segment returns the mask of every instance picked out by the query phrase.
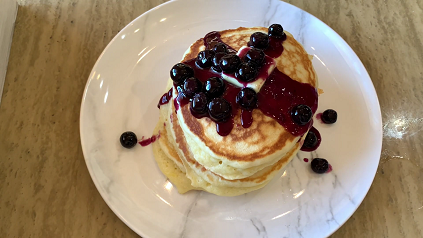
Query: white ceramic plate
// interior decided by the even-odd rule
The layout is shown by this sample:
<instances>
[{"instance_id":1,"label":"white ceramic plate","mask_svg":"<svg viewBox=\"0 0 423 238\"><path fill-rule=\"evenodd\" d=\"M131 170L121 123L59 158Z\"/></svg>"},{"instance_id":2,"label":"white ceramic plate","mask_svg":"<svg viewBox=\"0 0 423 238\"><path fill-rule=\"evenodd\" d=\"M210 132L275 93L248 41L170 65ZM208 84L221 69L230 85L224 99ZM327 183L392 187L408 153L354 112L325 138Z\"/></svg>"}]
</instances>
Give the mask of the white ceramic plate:
<instances>
[{"instance_id":1,"label":"white ceramic plate","mask_svg":"<svg viewBox=\"0 0 423 238\"><path fill-rule=\"evenodd\" d=\"M167 3L148 11L124 28L110 43L99 58L93 69L86 86L81 108L80 127L82 146L88 169L97 188L104 199L117 216L136 232L145 238L200 237L326 237L335 231L352 215L365 196L373 180L379 161L382 137L381 115L377 97L370 78L359 59L345 41L324 23L302 10L281 1L215 0L182 0ZM180 58L190 44L210 31L240 27L267 26L273 23L279 23L303 44L308 53L315 56L313 62L320 81L320 86L325 92L319 99L319 112L329 108L337 110L339 117L337 123L331 126L315 123L322 136L322 143L319 149L311 154L302 152L287 166L286 171L261 190L237 197L220 197L204 192L191 192L181 196L161 173L154 160L151 146L145 147L138 146L130 150L121 147L118 139L121 133L128 130L136 132L138 136L151 136L159 114L157 103L164 90L170 69ZM331 173L320 175L311 172L310 163L303 162L303 158L317 157L327 158L334 168Z\"/></svg>"}]
</instances>

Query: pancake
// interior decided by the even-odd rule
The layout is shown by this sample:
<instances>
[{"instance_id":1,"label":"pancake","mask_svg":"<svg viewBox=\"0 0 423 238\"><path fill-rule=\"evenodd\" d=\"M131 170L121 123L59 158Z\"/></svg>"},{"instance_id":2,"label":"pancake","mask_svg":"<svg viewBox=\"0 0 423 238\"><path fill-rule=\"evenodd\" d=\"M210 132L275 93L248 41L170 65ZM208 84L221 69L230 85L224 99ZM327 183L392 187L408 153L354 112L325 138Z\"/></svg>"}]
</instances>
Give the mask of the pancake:
<instances>
[{"instance_id":1,"label":"pancake","mask_svg":"<svg viewBox=\"0 0 423 238\"><path fill-rule=\"evenodd\" d=\"M203 165L208 169L228 179L238 179L250 176L265 167L273 164L289 151L299 139L299 137L294 136L289 132L275 120L265 115L259 110L253 110L253 124L248 128L243 128L240 124L240 114L236 115L234 119L236 125L229 135L224 137L220 136L216 131L214 122L207 118L198 119L192 116L188 105L181 108L181 113L177 113L178 119L184 132L184 134L197 161ZM294 80L304 83L308 83L317 89L317 78L310 60L309 56L300 44L293 38L291 34L287 33L287 40L283 42L284 50L281 56L276 59L276 65L279 70L289 76ZM239 28L235 30L229 30L220 32L222 41L236 50L247 44L251 34L258 31L267 32L267 28ZM190 47L183 59L183 62L195 57L200 51L205 49L202 38Z\"/></svg>"},{"instance_id":2,"label":"pancake","mask_svg":"<svg viewBox=\"0 0 423 238\"><path fill-rule=\"evenodd\" d=\"M160 112L159 122L158 122L154 132L154 134L159 134L160 132L160 136L158 142L160 145L160 153L164 153L165 156L169 159L184 173L185 173L185 168L182 161L171 143L174 139L168 131L163 129L167 126L165 125L170 125L171 123L169 115L169 109L167 109L168 104L162 106ZM166 89L169 90L172 86L173 85L172 80L169 80Z\"/></svg>"},{"instance_id":3,"label":"pancake","mask_svg":"<svg viewBox=\"0 0 423 238\"><path fill-rule=\"evenodd\" d=\"M174 120L173 123L158 123L154 132L156 134L160 131L159 143L154 143L153 146L154 155L160 169L177 188L179 193L184 193L190 190L204 190L220 196L235 196L256 190L265 186L296 154L302 145L302 141L298 142L293 150L273 165L267 167L250 177L241 179L228 180L212 172L207 170L193 158L193 154L189 151L189 146L185 139L181 128L177 120ZM171 159L163 152L165 149L171 153L176 153L186 168L185 173L180 170L173 159ZM171 115L167 118L174 118L176 115L173 104L167 104L161 107L161 110L168 111ZM168 140L170 137L164 136L163 132L174 134L176 140ZM161 114L160 120L163 120L165 115Z\"/></svg>"},{"instance_id":4,"label":"pancake","mask_svg":"<svg viewBox=\"0 0 423 238\"><path fill-rule=\"evenodd\" d=\"M252 113L253 123L248 129L241 126L241 110L234 117L234 129L226 136L220 136L216 131L216 123L206 116L200 119L193 117L187 104L176 109L174 103L168 103L160 106L160 118L155 130L160 132L160 138L153 148L156 159L161 170L178 189L181 194L189 190L203 190L222 196L234 196L259 189L267 184L296 154L301 147L305 136L301 135L295 136L284 128L279 122L255 109ZM283 43L284 50L281 56L275 58L277 69L297 82L306 83L317 89L318 83L316 74L311 63L311 58L291 34L285 31L287 38ZM258 27L254 28L241 28L219 32L222 41L236 50L247 44L251 34L258 31L267 33L267 28ZM182 62L195 58L199 52L205 49L203 39L198 39L184 54ZM173 101L178 94L170 78L166 90L173 89Z\"/></svg>"}]
</instances>

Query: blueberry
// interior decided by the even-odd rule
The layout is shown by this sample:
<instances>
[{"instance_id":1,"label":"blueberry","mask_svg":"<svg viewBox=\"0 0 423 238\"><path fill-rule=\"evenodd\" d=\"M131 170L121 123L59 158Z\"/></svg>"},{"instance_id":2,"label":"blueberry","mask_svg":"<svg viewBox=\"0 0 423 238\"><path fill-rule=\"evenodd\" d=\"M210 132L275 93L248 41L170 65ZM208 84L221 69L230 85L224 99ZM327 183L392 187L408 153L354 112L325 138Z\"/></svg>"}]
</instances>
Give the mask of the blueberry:
<instances>
[{"instance_id":1,"label":"blueberry","mask_svg":"<svg viewBox=\"0 0 423 238\"><path fill-rule=\"evenodd\" d=\"M220 59L219 65L223 72L228 73L232 73L236 71L238 67L241 63L241 59L235 54L228 54L224 56Z\"/></svg>"},{"instance_id":2,"label":"blueberry","mask_svg":"<svg viewBox=\"0 0 423 238\"><path fill-rule=\"evenodd\" d=\"M183 91L186 97L190 98L194 97L195 93L200 92L201 92L202 88L202 84L201 83L198 79L194 77L190 77L185 80L183 86Z\"/></svg>"},{"instance_id":3,"label":"blueberry","mask_svg":"<svg viewBox=\"0 0 423 238\"><path fill-rule=\"evenodd\" d=\"M128 131L126 132L124 132L120 137L120 142L122 146L129 149L135 146L137 143L138 142L137 137L134 132Z\"/></svg>"},{"instance_id":4,"label":"blueberry","mask_svg":"<svg viewBox=\"0 0 423 238\"><path fill-rule=\"evenodd\" d=\"M309 131L304 141L303 147L306 148L310 149L314 148L317 144L318 143L318 139L316 135L313 131Z\"/></svg>"},{"instance_id":5,"label":"blueberry","mask_svg":"<svg viewBox=\"0 0 423 238\"><path fill-rule=\"evenodd\" d=\"M199 54L198 54L195 62L198 67L203 68L208 68L212 66L212 60L215 54L215 52L211 50L206 50L199 52Z\"/></svg>"},{"instance_id":6,"label":"blueberry","mask_svg":"<svg viewBox=\"0 0 423 238\"><path fill-rule=\"evenodd\" d=\"M249 45L250 45L255 48L264 49L266 49L269 45L269 38L267 34L260 32L255 32L250 36L250 40Z\"/></svg>"},{"instance_id":7,"label":"blueberry","mask_svg":"<svg viewBox=\"0 0 423 238\"><path fill-rule=\"evenodd\" d=\"M247 110L251 110L257 107L257 95L255 91L253 89L249 88L244 88L237 94L236 99L236 101L241 107L242 108Z\"/></svg>"},{"instance_id":8,"label":"blueberry","mask_svg":"<svg viewBox=\"0 0 423 238\"><path fill-rule=\"evenodd\" d=\"M217 77L212 77L208 79L204 84L203 90L208 98L213 98L221 96L223 94L225 87L225 85L222 79Z\"/></svg>"},{"instance_id":9,"label":"blueberry","mask_svg":"<svg viewBox=\"0 0 423 238\"><path fill-rule=\"evenodd\" d=\"M226 99L219 97L221 98L215 98L210 101L208 105L208 109L209 115L212 120L216 122L220 122L225 121L231 117L231 107L230 103L225 100Z\"/></svg>"},{"instance_id":10,"label":"blueberry","mask_svg":"<svg viewBox=\"0 0 423 238\"><path fill-rule=\"evenodd\" d=\"M187 96L185 94L184 86L182 83L181 85L177 85L176 87L177 93L178 91L178 96L176 97L180 100L187 98Z\"/></svg>"},{"instance_id":11,"label":"blueberry","mask_svg":"<svg viewBox=\"0 0 423 238\"><path fill-rule=\"evenodd\" d=\"M307 124L311 119L313 115L312 111L310 107L306 105L301 105L301 104L294 107L291 112L291 116L294 122L297 124L302 126Z\"/></svg>"},{"instance_id":12,"label":"blueberry","mask_svg":"<svg viewBox=\"0 0 423 238\"><path fill-rule=\"evenodd\" d=\"M286 36L283 30L283 27L279 24L272 24L268 29L268 35L271 37L277 38L279 39L286 38Z\"/></svg>"},{"instance_id":13,"label":"blueberry","mask_svg":"<svg viewBox=\"0 0 423 238\"><path fill-rule=\"evenodd\" d=\"M203 114L207 112L207 107L208 103L206 95L202 92L200 92L195 94L190 104L190 110L198 114Z\"/></svg>"},{"instance_id":14,"label":"blueberry","mask_svg":"<svg viewBox=\"0 0 423 238\"><path fill-rule=\"evenodd\" d=\"M207 46L214 42L218 41L219 40L221 36L219 32L215 31L214 31L207 33L204 37L204 44Z\"/></svg>"},{"instance_id":15,"label":"blueberry","mask_svg":"<svg viewBox=\"0 0 423 238\"><path fill-rule=\"evenodd\" d=\"M253 63L257 65L257 67L260 67L263 63L265 58L265 54L261 49L255 48L251 48L246 54L243 59L244 61L249 63Z\"/></svg>"},{"instance_id":16,"label":"blueberry","mask_svg":"<svg viewBox=\"0 0 423 238\"><path fill-rule=\"evenodd\" d=\"M312 170L316 173L322 174L328 171L329 167L329 164L327 160L322 158L316 158L311 161L311 166Z\"/></svg>"},{"instance_id":17,"label":"blueberry","mask_svg":"<svg viewBox=\"0 0 423 238\"><path fill-rule=\"evenodd\" d=\"M236 78L237 78L241 81L246 82L250 82L255 80L257 73L257 66L256 68L255 64L247 63L242 63L239 67L235 73Z\"/></svg>"},{"instance_id":18,"label":"blueberry","mask_svg":"<svg viewBox=\"0 0 423 238\"><path fill-rule=\"evenodd\" d=\"M185 64L181 63L177 63L177 64L173 66L170 72L170 76L176 85L183 83L185 79L190 77L194 76L194 70L189 66Z\"/></svg>"},{"instance_id":19,"label":"blueberry","mask_svg":"<svg viewBox=\"0 0 423 238\"><path fill-rule=\"evenodd\" d=\"M217 72L221 72L222 71L220 67L219 63L222 57L226 55L226 53L220 52L218 53L216 53L212 60L213 64L212 69Z\"/></svg>"},{"instance_id":20,"label":"blueberry","mask_svg":"<svg viewBox=\"0 0 423 238\"><path fill-rule=\"evenodd\" d=\"M227 47L224 43L220 43L220 42L216 44L215 44L212 50L216 53L227 53Z\"/></svg>"},{"instance_id":21,"label":"blueberry","mask_svg":"<svg viewBox=\"0 0 423 238\"><path fill-rule=\"evenodd\" d=\"M332 109L329 109L324 111L321 117L322 121L326 124L332 124L336 122L337 120L337 113L336 111Z\"/></svg>"}]
</instances>

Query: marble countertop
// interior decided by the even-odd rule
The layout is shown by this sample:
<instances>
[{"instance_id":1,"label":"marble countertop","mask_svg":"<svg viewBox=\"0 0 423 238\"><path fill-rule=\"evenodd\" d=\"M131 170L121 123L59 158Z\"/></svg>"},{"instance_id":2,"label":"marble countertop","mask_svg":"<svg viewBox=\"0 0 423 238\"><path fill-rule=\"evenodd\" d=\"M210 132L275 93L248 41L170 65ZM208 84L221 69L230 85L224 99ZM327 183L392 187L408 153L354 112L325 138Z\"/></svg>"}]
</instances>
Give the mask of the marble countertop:
<instances>
[{"instance_id":1,"label":"marble countertop","mask_svg":"<svg viewBox=\"0 0 423 238\"><path fill-rule=\"evenodd\" d=\"M18 13L0 109L0 216L0 237L139 237L108 208L95 187L88 172L81 149L79 133L79 112L83 90L89 74L96 60L104 48L119 30L139 15L166 1L160 0L136 1L20 0ZM345 0L338 1L322 0L315 1L289 0L288 2L312 14L330 26L346 40L360 58L369 73L377 92L382 112L384 136L380 165L370 191L356 212L332 237L423 237L423 195L422 174L423 110L421 106L423 98L423 1L373 0L369 1Z\"/></svg>"}]
</instances>

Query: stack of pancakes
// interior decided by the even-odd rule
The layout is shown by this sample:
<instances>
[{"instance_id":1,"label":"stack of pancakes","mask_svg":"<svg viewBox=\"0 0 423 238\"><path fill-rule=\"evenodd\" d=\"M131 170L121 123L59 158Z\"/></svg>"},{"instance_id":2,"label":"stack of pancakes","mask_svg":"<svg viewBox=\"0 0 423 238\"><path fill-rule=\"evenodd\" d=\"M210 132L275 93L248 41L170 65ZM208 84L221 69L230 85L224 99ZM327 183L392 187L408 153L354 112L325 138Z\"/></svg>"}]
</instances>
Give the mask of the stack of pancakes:
<instances>
[{"instance_id":1,"label":"stack of pancakes","mask_svg":"<svg viewBox=\"0 0 423 238\"><path fill-rule=\"evenodd\" d=\"M160 169L177 188L180 194L192 190L203 190L221 196L234 196L246 193L263 187L293 158L301 147L305 136L294 136L275 120L265 115L258 109L253 110L253 124L248 128L242 128L240 120L241 110L234 117L234 127L228 136L220 136L216 131L216 124L208 117L197 119L192 115L188 104L176 110L173 100L177 95L177 91L173 86L173 82L170 78L165 91L173 90L173 97L170 102L160 106L160 118L154 133L160 135L158 142L153 144L154 155ZM291 34L285 31L287 35L287 40L283 42L284 50L281 56L275 59L277 67L280 71L296 81L309 84L317 89L318 84L317 77L311 62L311 58ZM221 40L228 45L237 50L246 45L252 33L257 32L267 33L267 28L256 27L254 28L243 28L221 31ZM181 62L183 62L196 57L199 52L205 49L203 39L199 39L186 51Z\"/></svg>"}]
</instances>

